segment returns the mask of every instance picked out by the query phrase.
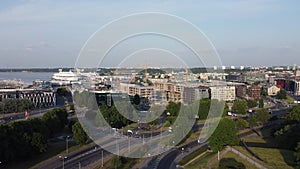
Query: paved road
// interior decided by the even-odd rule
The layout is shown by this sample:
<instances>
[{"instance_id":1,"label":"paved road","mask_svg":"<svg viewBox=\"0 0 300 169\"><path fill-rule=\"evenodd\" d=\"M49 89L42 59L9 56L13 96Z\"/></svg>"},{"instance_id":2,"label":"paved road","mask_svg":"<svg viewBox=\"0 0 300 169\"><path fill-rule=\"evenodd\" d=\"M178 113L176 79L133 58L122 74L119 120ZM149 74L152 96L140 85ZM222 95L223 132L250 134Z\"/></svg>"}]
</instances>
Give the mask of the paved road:
<instances>
[{"instance_id":1,"label":"paved road","mask_svg":"<svg viewBox=\"0 0 300 169\"><path fill-rule=\"evenodd\" d=\"M67 169L78 169L80 165L81 168L85 167L89 168L90 165L100 161L100 165L101 164L102 158L102 151L103 153L103 161L107 160L107 159L112 157L114 155L102 149L98 149L93 151L87 152L78 158L68 159L65 162L64 168ZM56 168L58 169L62 168L62 161L61 159L60 162L61 165L58 167Z\"/></svg>"},{"instance_id":2,"label":"paved road","mask_svg":"<svg viewBox=\"0 0 300 169\"><path fill-rule=\"evenodd\" d=\"M201 148L208 145L206 144L208 143L198 144L197 140L191 142L186 145L180 147L172 151L167 155L161 159L157 168L160 169L176 169L177 161L175 160L179 155L180 157L181 148L184 147L186 149L192 149L193 147L200 146L197 148ZM244 137L253 133L253 131L249 131L239 135L240 138ZM269 126L265 126L262 128L268 128L272 126L270 125ZM194 152L195 151L190 151L189 155L190 154ZM188 155L187 153L186 157ZM275 122L274 124L276 124Z\"/></svg>"},{"instance_id":3,"label":"paved road","mask_svg":"<svg viewBox=\"0 0 300 169\"><path fill-rule=\"evenodd\" d=\"M169 169L172 164L176 158L180 153L180 150L176 149L172 151L168 154L160 161L158 166L157 169Z\"/></svg>"},{"instance_id":4,"label":"paved road","mask_svg":"<svg viewBox=\"0 0 300 169\"><path fill-rule=\"evenodd\" d=\"M25 113L20 113L22 114L15 114L8 116L2 118L3 121L2 122L3 124L6 123L13 121L20 120L25 120ZM63 108L63 106L55 106L57 107L47 108L48 109L35 110L31 112L29 112L29 118L36 118L41 116L46 112L52 109L57 108Z\"/></svg>"},{"instance_id":5,"label":"paved road","mask_svg":"<svg viewBox=\"0 0 300 169\"><path fill-rule=\"evenodd\" d=\"M95 146L97 145L93 145L91 146L86 148L70 153L67 155L66 155L62 157L67 157L65 161L67 163L72 160L74 159L78 159L83 156L81 155L86 155L95 151ZM38 169L50 169L62 167L62 158L61 160L58 156L57 158L53 158L47 161L38 167ZM96 151L100 151L99 147L98 150L96 147Z\"/></svg>"}]
</instances>

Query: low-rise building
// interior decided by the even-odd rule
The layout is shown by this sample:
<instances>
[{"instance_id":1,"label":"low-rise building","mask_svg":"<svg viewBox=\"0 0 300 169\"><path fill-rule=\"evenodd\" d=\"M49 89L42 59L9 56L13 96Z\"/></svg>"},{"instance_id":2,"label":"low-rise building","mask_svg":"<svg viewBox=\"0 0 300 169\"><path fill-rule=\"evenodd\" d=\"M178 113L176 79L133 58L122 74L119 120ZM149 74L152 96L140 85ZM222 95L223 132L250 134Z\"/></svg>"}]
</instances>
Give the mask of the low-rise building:
<instances>
[{"instance_id":1,"label":"low-rise building","mask_svg":"<svg viewBox=\"0 0 300 169\"><path fill-rule=\"evenodd\" d=\"M0 89L0 101L4 100L5 99L27 99L31 101L35 107L48 107L55 106L56 104L56 95L54 91L50 90L46 90L30 89Z\"/></svg>"},{"instance_id":2,"label":"low-rise building","mask_svg":"<svg viewBox=\"0 0 300 169\"><path fill-rule=\"evenodd\" d=\"M270 85L272 86L268 86L266 87L268 95L270 96L274 96L278 94L277 93L280 91L280 87L278 87L275 85Z\"/></svg>"},{"instance_id":3,"label":"low-rise building","mask_svg":"<svg viewBox=\"0 0 300 169\"><path fill-rule=\"evenodd\" d=\"M251 85L253 86L249 86L247 90L247 92L248 96L254 99L259 99L260 98L261 88L260 86L256 85Z\"/></svg>"},{"instance_id":4,"label":"low-rise building","mask_svg":"<svg viewBox=\"0 0 300 169\"><path fill-rule=\"evenodd\" d=\"M247 89L246 85L240 85L236 87L236 96L242 98L246 97L247 93Z\"/></svg>"}]
</instances>

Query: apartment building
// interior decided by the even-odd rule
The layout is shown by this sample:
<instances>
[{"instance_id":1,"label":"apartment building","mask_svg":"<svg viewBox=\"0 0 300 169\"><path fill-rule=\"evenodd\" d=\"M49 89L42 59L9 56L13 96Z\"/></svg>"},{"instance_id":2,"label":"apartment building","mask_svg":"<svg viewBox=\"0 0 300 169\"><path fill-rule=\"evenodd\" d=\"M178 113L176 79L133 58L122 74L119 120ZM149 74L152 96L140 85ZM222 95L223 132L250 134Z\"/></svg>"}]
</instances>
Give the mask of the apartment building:
<instances>
[{"instance_id":1,"label":"apartment building","mask_svg":"<svg viewBox=\"0 0 300 169\"><path fill-rule=\"evenodd\" d=\"M225 101L234 101L236 99L236 95L235 86L220 85L218 86L210 86L211 95L211 99L216 99L220 101L222 100Z\"/></svg>"},{"instance_id":2,"label":"apartment building","mask_svg":"<svg viewBox=\"0 0 300 169\"><path fill-rule=\"evenodd\" d=\"M254 99L259 99L260 98L261 88L262 87L255 85L251 85L253 86L249 86L247 90L247 92L248 96Z\"/></svg>"}]
</instances>

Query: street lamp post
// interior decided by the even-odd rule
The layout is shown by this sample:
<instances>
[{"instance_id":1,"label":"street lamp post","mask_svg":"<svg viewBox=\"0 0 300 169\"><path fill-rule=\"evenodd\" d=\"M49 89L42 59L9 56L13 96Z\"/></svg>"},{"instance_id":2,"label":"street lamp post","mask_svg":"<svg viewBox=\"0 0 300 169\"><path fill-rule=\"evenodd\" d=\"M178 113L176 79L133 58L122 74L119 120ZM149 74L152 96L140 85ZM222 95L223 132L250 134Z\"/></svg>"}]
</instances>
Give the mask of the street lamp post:
<instances>
[{"instance_id":1,"label":"street lamp post","mask_svg":"<svg viewBox=\"0 0 300 169\"><path fill-rule=\"evenodd\" d=\"M69 139L68 141L69 137L68 135L66 138L66 152L68 155L68 143Z\"/></svg>"},{"instance_id":2,"label":"street lamp post","mask_svg":"<svg viewBox=\"0 0 300 169\"><path fill-rule=\"evenodd\" d=\"M62 168L64 169L65 161L66 158L67 160L67 156L64 157L60 156L58 157L63 160L62 164Z\"/></svg>"},{"instance_id":3,"label":"street lamp post","mask_svg":"<svg viewBox=\"0 0 300 169\"><path fill-rule=\"evenodd\" d=\"M130 137L128 135L128 139L129 143L128 141L129 150L129 154L131 150L131 148Z\"/></svg>"},{"instance_id":4,"label":"street lamp post","mask_svg":"<svg viewBox=\"0 0 300 169\"><path fill-rule=\"evenodd\" d=\"M101 158L102 165L102 169L103 167L103 149L101 153L102 155L102 160Z\"/></svg>"}]
</instances>

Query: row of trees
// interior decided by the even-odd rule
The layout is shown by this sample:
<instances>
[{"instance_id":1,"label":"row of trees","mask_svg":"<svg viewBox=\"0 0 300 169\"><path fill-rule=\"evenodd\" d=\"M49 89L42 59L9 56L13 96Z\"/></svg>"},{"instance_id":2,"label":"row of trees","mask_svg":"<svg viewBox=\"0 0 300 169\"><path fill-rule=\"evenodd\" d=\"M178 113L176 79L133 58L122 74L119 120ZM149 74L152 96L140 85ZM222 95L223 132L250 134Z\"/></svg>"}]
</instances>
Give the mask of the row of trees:
<instances>
[{"instance_id":1,"label":"row of trees","mask_svg":"<svg viewBox=\"0 0 300 169\"><path fill-rule=\"evenodd\" d=\"M235 122L230 119L226 118L221 119L221 120L218 126L211 137L209 139L209 146L210 144L212 150L216 151L220 151L221 150L227 145L238 145L240 140L237 135L238 131L237 129L247 128L248 127L252 127L258 124L259 123L264 123L268 121L271 117L268 111L269 110L263 109L258 109L255 114L251 115L248 119L249 120L239 119Z\"/></svg>"},{"instance_id":2,"label":"row of trees","mask_svg":"<svg viewBox=\"0 0 300 169\"><path fill-rule=\"evenodd\" d=\"M106 105L100 105L99 107L99 111L95 110L90 110L85 113L85 115L86 119L93 123L95 125L99 127L104 127L106 122L107 123L112 127L115 128L121 128L132 123L132 121L130 119L137 119L137 115L135 111L129 111L131 110L127 103L122 105L124 105L122 108L118 107L120 109L117 109L116 105L113 105L110 107ZM121 112L120 114L119 110L125 112ZM129 117L129 119L128 119L127 117Z\"/></svg>"},{"instance_id":3,"label":"row of trees","mask_svg":"<svg viewBox=\"0 0 300 169\"><path fill-rule=\"evenodd\" d=\"M232 111L239 114L246 114L246 113L249 108L253 108L259 106L259 108L263 108L264 107L264 103L263 99L259 99L257 104L257 100L238 100L234 102L232 107Z\"/></svg>"},{"instance_id":4,"label":"row of trees","mask_svg":"<svg viewBox=\"0 0 300 169\"><path fill-rule=\"evenodd\" d=\"M191 104L187 106L185 106L180 103L169 102L166 108L166 112L170 114L167 118L167 120L172 124L176 119L176 118L181 110L186 111L187 109L191 109L192 113L190 114L194 114L194 116L190 118L195 118L195 116L199 116L197 118L202 120L207 119L209 112L210 114L210 118L213 117L220 117L226 115L226 114L229 110L228 105L224 103L226 102L215 100L217 99L212 99L204 98Z\"/></svg>"},{"instance_id":5,"label":"row of trees","mask_svg":"<svg viewBox=\"0 0 300 169\"><path fill-rule=\"evenodd\" d=\"M258 109L255 114L251 115L247 120L242 119L238 119L236 122L236 126L238 129L242 129L250 127L253 127L257 125L258 124L262 124L268 121L271 117L271 115L270 115L268 110L264 109Z\"/></svg>"},{"instance_id":6,"label":"row of trees","mask_svg":"<svg viewBox=\"0 0 300 169\"><path fill-rule=\"evenodd\" d=\"M33 103L29 100L27 99L23 99L20 98L16 99L4 99L0 104L0 112L1 114L17 112L23 112L28 110L32 110L34 107Z\"/></svg>"},{"instance_id":7,"label":"row of trees","mask_svg":"<svg viewBox=\"0 0 300 169\"><path fill-rule=\"evenodd\" d=\"M50 111L45 113L41 118L38 118L20 121L15 121L5 124L0 125L0 138L1 142L0 147L0 158L2 162L6 162L12 160L25 159L36 154L42 153L47 151L47 140L54 135L55 132L61 131L68 122L67 116L67 112L63 109L59 108L60 109L54 109Z\"/></svg>"}]
</instances>

